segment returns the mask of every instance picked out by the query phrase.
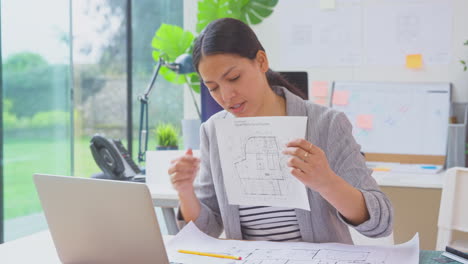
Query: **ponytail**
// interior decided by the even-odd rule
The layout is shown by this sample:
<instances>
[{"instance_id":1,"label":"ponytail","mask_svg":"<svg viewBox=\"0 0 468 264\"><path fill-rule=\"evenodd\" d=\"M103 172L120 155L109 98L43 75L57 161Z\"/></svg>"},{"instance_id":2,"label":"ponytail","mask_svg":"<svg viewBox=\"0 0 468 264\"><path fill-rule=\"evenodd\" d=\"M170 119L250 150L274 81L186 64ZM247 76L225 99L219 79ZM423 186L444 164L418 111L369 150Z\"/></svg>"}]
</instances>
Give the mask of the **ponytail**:
<instances>
[{"instance_id":1,"label":"ponytail","mask_svg":"<svg viewBox=\"0 0 468 264\"><path fill-rule=\"evenodd\" d=\"M266 77L269 85L271 86L269 87L276 86L280 86L284 87L291 92L305 100L306 99L306 95L298 88L285 79L285 77L279 73L269 69L266 73Z\"/></svg>"}]
</instances>

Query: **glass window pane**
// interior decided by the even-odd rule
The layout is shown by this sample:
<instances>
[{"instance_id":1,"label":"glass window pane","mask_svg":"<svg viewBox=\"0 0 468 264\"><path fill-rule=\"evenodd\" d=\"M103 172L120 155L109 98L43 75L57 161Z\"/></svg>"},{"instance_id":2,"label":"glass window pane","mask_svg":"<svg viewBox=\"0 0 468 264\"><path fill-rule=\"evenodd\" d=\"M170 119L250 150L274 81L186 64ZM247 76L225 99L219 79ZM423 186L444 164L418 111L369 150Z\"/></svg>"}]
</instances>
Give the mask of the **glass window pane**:
<instances>
[{"instance_id":1,"label":"glass window pane","mask_svg":"<svg viewBox=\"0 0 468 264\"><path fill-rule=\"evenodd\" d=\"M89 145L93 135L98 133L112 139L126 139L127 114L126 41L126 0L99 0L83 1L72 1L73 19L72 25L74 38L73 47L74 87L74 134L74 152L75 176L85 177L98 176L101 171L94 161Z\"/></svg>"},{"instance_id":2,"label":"glass window pane","mask_svg":"<svg viewBox=\"0 0 468 264\"><path fill-rule=\"evenodd\" d=\"M137 161L138 151L138 133L140 117L140 103L138 99L145 91L151 80L154 68L156 67L157 63L152 56L153 49L151 43L154 36L160 25L164 23L183 27L183 0L164 0L160 1L146 0L133 1L132 25L133 31L133 61L133 122L133 137L134 141L133 146L133 156ZM162 122L171 123L181 132L181 121L183 118L184 86L171 83L165 80L163 76L159 74L149 96L149 122L148 145L148 150L155 150L156 146L156 138L155 131L157 124Z\"/></svg>"},{"instance_id":3,"label":"glass window pane","mask_svg":"<svg viewBox=\"0 0 468 264\"><path fill-rule=\"evenodd\" d=\"M133 30L132 39L132 63L133 67L132 78L133 93L132 98L133 110L133 156L136 163L138 160L138 155L140 110L141 105L139 100L139 96L143 95L152 78L153 71L157 64L153 59L152 54L153 49L151 43L154 36L157 30L162 23L183 26L183 0L163 0L159 1L149 0L134 0L132 3L132 26ZM148 98L148 121L149 125L148 142L148 150L155 150L156 146L155 126L160 122L172 123L181 131L180 122L183 118L184 86L173 84L165 80L162 75L159 75ZM160 207L156 211L161 230L164 235L168 233ZM144 166L144 163L140 163L139 166Z\"/></svg>"},{"instance_id":4,"label":"glass window pane","mask_svg":"<svg viewBox=\"0 0 468 264\"><path fill-rule=\"evenodd\" d=\"M4 163L5 242L46 228L45 222L32 179L33 173L42 173L71 175L71 154L70 71L70 31L69 2L60 0L31 1L27 0L1 0L2 33L2 60L3 88L2 98L3 104L3 133Z\"/></svg>"}]
</instances>

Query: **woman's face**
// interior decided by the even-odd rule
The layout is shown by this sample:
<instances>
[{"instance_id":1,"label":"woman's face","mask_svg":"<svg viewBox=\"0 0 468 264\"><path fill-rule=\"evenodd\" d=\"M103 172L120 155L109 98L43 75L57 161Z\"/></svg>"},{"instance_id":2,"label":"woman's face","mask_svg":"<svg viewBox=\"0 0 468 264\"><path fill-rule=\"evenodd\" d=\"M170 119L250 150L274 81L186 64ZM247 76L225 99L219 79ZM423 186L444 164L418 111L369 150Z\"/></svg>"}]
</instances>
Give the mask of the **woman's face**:
<instances>
[{"instance_id":1,"label":"woman's face","mask_svg":"<svg viewBox=\"0 0 468 264\"><path fill-rule=\"evenodd\" d=\"M265 73L268 69L268 62L264 51L259 51L256 58L252 60L235 55L227 54L221 54L211 55L203 57L199 64L199 72L211 95L217 103L237 117L247 117L264 115L267 95L272 92L268 84Z\"/></svg>"}]
</instances>

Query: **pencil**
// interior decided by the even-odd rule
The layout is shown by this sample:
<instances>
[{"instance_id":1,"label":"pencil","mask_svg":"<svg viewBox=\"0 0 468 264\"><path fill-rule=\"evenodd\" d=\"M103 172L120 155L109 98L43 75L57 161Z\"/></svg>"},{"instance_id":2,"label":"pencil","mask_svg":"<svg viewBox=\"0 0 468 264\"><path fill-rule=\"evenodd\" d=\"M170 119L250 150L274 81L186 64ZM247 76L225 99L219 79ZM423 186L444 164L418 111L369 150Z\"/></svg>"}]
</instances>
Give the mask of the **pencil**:
<instances>
[{"instance_id":1,"label":"pencil","mask_svg":"<svg viewBox=\"0 0 468 264\"><path fill-rule=\"evenodd\" d=\"M238 256L223 255L221 254L207 253L194 251L184 250L178 250L179 253L191 254L203 256L215 257L222 258L238 260L242 260L242 258Z\"/></svg>"}]
</instances>

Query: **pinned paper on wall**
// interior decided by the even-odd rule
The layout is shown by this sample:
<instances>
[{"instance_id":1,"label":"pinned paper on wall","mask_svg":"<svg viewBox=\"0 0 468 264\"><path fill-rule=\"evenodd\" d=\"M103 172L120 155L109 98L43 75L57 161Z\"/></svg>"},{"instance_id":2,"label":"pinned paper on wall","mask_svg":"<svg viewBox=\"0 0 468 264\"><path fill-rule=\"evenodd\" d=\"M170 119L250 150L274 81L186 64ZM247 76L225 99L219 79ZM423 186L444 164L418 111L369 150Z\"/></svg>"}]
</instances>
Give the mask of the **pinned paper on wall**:
<instances>
[{"instance_id":1,"label":"pinned paper on wall","mask_svg":"<svg viewBox=\"0 0 468 264\"><path fill-rule=\"evenodd\" d=\"M311 87L311 92L312 96L317 97L327 97L328 93L328 89L329 85L327 81L313 81Z\"/></svg>"},{"instance_id":2,"label":"pinned paper on wall","mask_svg":"<svg viewBox=\"0 0 468 264\"><path fill-rule=\"evenodd\" d=\"M333 96L333 100L332 98L333 105L348 105L349 98L350 92L348 91L334 91Z\"/></svg>"},{"instance_id":3,"label":"pinned paper on wall","mask_svg":"<svg viewBox=\"0 0 468 264\"><path fill-rule=\"evenodd\" d=\"M327 106L327 102L326 98L316 98L314 101L314 103L320 105Z\"/></svg>"},{"instance_id":4,"label":"pinned paper on wall","mask_svg":"<svg viewBox=\"0 0 468 264\"><path fill-rule=\"evenodd\" d=\"M418 69L422 68L423 63L421 54L411 54L406 56L406 67L410 69Z\"/></svg>"},{"instance_id":5,"label":"pinned paper on wall","mask_svg":"<svg viewBox=\"0 0 468 264\"><path fill-rule=\"evenodd\" d=\"M356 119L357 125L358 127L363 129L370 130L373 128L373 121L374 117L375 116L366 114L362 114L357 116L357 121Z\"/></svg>"},{"instance_id":6,"label":"pinned paper on wall","mask_svg":"<svg viewBox=\"0 0 468 264\"><path fill-rule=\"evenodd\" d=\"M324 10L328 10L335 9L336 4L335 1L336 0L320 0L320 9Z\"/></svg>"}]
</instances>

